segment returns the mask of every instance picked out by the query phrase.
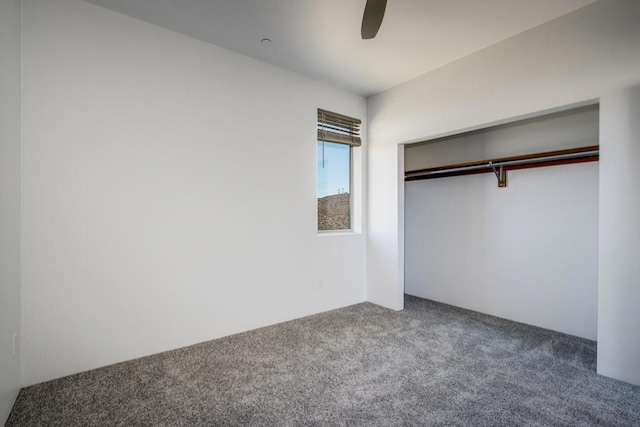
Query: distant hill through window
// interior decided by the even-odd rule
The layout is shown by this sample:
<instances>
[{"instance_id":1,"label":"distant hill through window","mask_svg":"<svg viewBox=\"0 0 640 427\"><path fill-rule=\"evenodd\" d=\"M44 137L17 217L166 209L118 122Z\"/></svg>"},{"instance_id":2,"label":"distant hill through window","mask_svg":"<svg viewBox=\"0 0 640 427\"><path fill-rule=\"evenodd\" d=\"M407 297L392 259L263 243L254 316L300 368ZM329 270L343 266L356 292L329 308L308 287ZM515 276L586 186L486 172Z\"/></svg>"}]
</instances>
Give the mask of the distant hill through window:
<instances>
[{"instance_id":1,"label":"distant hill through window","mask_svg":"<svg viewBox=\"0 0 640 427\"><path fill-rule=\"evenodd\" d=\"M347 230L351 229L350 218L350 193L342 193L318 198L318 230L322 231L337 230Z\"/></svg>"}]
</instances>

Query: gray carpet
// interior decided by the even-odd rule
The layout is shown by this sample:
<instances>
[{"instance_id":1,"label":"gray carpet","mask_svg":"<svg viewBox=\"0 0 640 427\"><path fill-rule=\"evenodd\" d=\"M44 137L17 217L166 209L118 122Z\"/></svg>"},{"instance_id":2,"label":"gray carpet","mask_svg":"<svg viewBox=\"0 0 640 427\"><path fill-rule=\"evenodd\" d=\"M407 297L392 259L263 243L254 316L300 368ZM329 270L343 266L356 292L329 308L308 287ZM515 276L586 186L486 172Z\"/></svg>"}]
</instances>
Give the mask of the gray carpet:
<instances>
[{"instance_id":1,"label":"gray carpet","mask_svg":"<svg viewBox=\"0 0 640 427\"><path fill-rule=\"evenodd\" d=\"M276 426L376 426L421 425L472 426L573 425L640 426L640 388L595 374L596 343L408 296L405 311L396 312L365 303L189 347L99 369L22 389L7 424L11 426L145 426L234 426L241 425Z\"/></svg>"}]
</instances>

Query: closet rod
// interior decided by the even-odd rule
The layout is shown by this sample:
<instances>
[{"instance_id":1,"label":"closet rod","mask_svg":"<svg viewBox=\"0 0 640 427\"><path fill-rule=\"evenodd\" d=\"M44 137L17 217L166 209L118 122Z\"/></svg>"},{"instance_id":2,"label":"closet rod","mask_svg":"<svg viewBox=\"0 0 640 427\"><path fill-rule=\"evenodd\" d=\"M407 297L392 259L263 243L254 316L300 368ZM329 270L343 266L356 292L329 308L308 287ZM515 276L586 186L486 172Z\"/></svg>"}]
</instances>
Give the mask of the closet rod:
<instances>
[{"instance_id":1,"label":"closet rod","mask_svg":"<svg viewBox=\"0 0 640 427\"><path fill-rule=\"evenodd\" d=\"M491 172L495 173L501 187L506 186L506 172L510 170L568 164L595 161L599 160L599 145L570 149L546 152L488 160L443 166L405 172L405 181L429 179Z\"/></svg>"}]
</instances>

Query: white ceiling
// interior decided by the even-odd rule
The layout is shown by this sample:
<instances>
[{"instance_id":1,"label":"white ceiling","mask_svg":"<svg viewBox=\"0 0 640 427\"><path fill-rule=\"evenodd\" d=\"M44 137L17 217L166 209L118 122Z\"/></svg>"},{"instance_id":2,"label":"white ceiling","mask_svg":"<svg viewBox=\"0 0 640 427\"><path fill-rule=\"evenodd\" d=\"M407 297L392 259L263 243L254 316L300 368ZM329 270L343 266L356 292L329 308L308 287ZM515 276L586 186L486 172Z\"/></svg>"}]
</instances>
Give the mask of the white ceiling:
<instances>
[{"instance_id":1,"label":"white ceiling","mask_svg":"<svg viewBox=\"0 0 640 427\"><path fill-rule=\"evenodd\" d=\"M375 39L363 41L360 37L360 25L366 0L85 0L95 4L175 31L304 75L342 87L352 92L367 96L375 94L589 4L597 0L389 0L381 28ZM260 43L263 38L271 38L272 44Z\"/></svg>"}]
</instances>

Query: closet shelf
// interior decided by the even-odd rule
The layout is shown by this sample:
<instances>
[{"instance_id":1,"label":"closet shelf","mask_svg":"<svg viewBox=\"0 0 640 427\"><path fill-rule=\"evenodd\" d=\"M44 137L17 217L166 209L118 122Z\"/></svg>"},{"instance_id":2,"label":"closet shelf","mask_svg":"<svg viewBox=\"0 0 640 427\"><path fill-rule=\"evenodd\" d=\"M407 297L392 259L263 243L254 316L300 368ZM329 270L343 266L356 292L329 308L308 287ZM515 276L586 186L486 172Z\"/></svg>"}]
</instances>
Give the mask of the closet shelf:
<instances>
[{"instance_id":1,"label":"closet shelf","mask_svg":"<svg viewBox=\"0 0 640 427\"><path fill-rule=\"evenodd\" d=\"M498 187L507 187L507 171L512 170L590 162L599 161L599 145L569 149L545 152L486 160L464 163L448 165L409 171L405 171L405 181L410 181L467 175L483 173L494 173L498 180Z\"/></svg>"}]
</instances>

